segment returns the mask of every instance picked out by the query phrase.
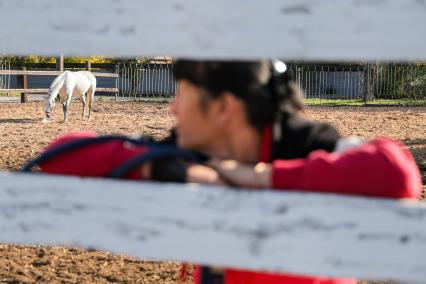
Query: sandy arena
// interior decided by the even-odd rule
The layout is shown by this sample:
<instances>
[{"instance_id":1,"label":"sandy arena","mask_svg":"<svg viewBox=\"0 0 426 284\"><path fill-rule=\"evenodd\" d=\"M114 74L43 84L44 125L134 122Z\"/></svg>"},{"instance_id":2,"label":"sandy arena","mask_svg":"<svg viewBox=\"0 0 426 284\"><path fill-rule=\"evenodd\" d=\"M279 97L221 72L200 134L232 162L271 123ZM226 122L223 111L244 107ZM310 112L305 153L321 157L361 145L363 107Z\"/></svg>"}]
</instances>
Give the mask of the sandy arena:
<instances>
[{"instance_id":1,"label":"sandy arena","mask_svg":"<svg viewBox=\"0 0 426 284\"><path fill-rule=\"evenodd\" d=\"M57 108L53 122L42 124L43 112L43 105L40 101L25 104L11 103L0 103L0 171L17 171L24 162L38 154L54 137L75 130L92 130L102 134L112 133L148 135L158 139L164 137L173 125L174 119L168 112L167 104L148 102L115 102L109 101L95 102L92 122L81 120L81 104L74 100L70 107L69 123L62 123L62 110ZM174 262L154 262L137 260L127 256L119 256L100 251L88 251L72 248L26 247L0 244L0 283L152 283L178 283L179 264ZM426 107L310 107L304 112L307 117L332 123L344 136L353 135L368 138L379 136L390 136L401 140L409 147L422 171L424 184L426 180Z\"/></svg>"}]
</instances>

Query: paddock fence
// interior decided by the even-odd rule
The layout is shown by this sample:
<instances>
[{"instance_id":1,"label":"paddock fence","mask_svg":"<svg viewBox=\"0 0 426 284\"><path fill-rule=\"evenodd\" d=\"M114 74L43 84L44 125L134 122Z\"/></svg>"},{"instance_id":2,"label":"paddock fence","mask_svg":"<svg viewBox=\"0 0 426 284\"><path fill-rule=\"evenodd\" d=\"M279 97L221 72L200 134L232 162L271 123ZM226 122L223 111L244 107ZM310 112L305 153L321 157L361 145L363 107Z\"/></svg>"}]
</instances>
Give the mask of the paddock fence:
<instances>
[{"instance_id":1,"label":"paddock fence","mask_svg":"<svg viewBox=\"0 0 426 284\"><path fill-rule=\"evenodd\" d=\"M297 84L304 92L306 104L375 104L422 105L426 105L426 62L406 63L381 63L370 62L366 63L338 64L302 63L288 63L290 75Z\"/></svg>"},{"instance_id":2,"label":"paddock fence","mask_svg":"<svg viewBox=\"0 0 426 284\"><path fill-rule=\"evenodd\" d=\"M288 62L288 71L295 82L303 90L306 105L426 105L426 62L396 63L375 62L359 63L328 63ZM128 62L120 62L116 64L93 64L93 71L107 74L97 79L99 87L97 94L103 96L113 96L117 99L136 100L169 100L177 94L177 83L173 76L173 60L149 60L144 63ZM7 89L12 90L17 89L19 84L19 75L24 74L8 62L0 58L0 93ZM28 85L35 89L29 92L40 90L45 91L56 74L43 74L47 76L29 76ZM53 72L53 66L38 64L29 65L25 74L36 75L44 71ZM75 64L66 67L73 70L84 69L83 64Z\"/></svg>"},{"instance_id":3,"label":"paddock fence","mask_svg":"<svg viewBox=\"0 0 426 284\"><path fill-rule=\"evenodd\" d=\"M138 99L171 99L177 92L177 83L173 76L173 62L162 62L160 63L118 63L116 67L116 71L119 75L118 86L119 91L118 96L119 98Z\"/></svg>"},{"instance_id":4,"label":"paddock fence","mask_svg":"<svg viewBox=\"0 0 426 284\"><path fill-rule=\"evenodd\" d=\"M296 83L304 92L306 104L311 105L365 104L404 105L426 105L426 62L408 63L377 63L373 62L363 63L331 63L323 64L319 63L289 62L288 67L290 75ZM151 64L123 63L117 65L117 73L120 74L118 86L120 98L137 99L169 99L177 93L177 84L173 77L173 63Z\"/></svg>"},{"instance_id":5,"label":"paddock fence","mask_svg":"<svg viewBox=\"0 0 426 284\"><path fill-rule=\"evenodd\" d=\"M10 75L6 74L1 74L0 72L0 89L9 89L10 87ZM6 60L5 60L0 57L0 71L9 70L10 70L10 62Z\"/></svg>"},{"instance_id":6,"label":"paddock fence","mask_svg":"<svg viewBox=\"0 0 426 284\"><path fill-rule=\"evenodd\" d=\"M26 64L23 66L13 66L7 61L2 65L0 60L0 95L12 96L21 95L21 102L27 102L28 100L27 96L34 94L47 94L50 85L56 76L60 75L63 71L58 70L54 63L41 63ZM92 64L82 63L66 64L66 70L72 71L89 70L97 77L97 84L96 95L101 95L118 94L118 74L114 73L115 65L107 64L95 64L92 69Z\"/></svg>"}]
</instances>

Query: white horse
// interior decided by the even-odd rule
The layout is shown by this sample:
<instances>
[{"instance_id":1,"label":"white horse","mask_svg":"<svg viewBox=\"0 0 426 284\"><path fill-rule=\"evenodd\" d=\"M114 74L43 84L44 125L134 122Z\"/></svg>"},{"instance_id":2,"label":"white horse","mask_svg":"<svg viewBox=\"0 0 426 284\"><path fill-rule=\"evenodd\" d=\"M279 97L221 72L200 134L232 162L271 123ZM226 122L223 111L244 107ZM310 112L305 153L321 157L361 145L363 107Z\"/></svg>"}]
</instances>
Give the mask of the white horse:
<instances>
[{"instance_id":1,"label":"white horse","mask_svg":"<svg viewBox=\"0 0 426 284\"><path fill-rule=\"evenodd\" d=\"M89 103L89 109L88 120L90 122L94 96L96 89L96 78L90 71L78 71L76 72L66 71L55 78L49 88L48 96L45 100L45 121L51 117L55 106L55 100L59 93L60 102L63 102L64 122L68 121L68 106L69 106L73 95L80 96L83 103L83 109L82 118L84 119L86 115L86 103Z\"/></svg>"}]
</instances>

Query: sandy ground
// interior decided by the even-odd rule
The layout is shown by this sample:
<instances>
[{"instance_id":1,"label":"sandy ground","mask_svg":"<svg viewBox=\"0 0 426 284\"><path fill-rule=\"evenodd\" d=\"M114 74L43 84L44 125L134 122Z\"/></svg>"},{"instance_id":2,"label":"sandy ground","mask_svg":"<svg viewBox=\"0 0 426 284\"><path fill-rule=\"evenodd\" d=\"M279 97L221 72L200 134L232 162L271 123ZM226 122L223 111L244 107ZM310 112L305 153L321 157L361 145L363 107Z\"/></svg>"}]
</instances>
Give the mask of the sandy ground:
<instances>
[{"instance_id":1,"label":"sandy ground","mask_svg":"<svg viewBox=\"0 0 426 284\"><path fill-rule=\"evenodd\" d=\"M81 120L81 104L75 101L71 105L70 122L63 124L61 111L57 110L54 122L42 123L43 111L41 102L34 102L26 104L8 103L0 103L0 170L17 170L30 158L34 156L56 136L75 130L92 130L102 134L113 133L148 135L158 138L164 137L175 121L168 113L167 105L163 103L131 102L105 102L96 102L92 122ZM126 256L119 256L100 251L88 251L71 248L56 247L52 248L42 247L26 247L10 245L0 245L0 283L112 283L178 283L179 264L174 262L153 262L136 260ZM305 115L313 119L327 121L335 125L343 135L355 135L365 138L380 136L389 136L402 140L412 151L419 166L423 172L423 180L426 181L426 107L312 107L305 110Z\"/></svg>"}]
</instances>

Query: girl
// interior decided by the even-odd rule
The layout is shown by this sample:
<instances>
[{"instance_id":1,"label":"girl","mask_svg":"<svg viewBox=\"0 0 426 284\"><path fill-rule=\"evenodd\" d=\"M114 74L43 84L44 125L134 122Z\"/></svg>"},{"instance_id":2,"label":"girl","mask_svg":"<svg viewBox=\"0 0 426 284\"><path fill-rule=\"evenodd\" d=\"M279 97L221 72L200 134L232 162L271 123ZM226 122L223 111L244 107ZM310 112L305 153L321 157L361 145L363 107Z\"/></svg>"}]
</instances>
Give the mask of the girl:
<instances>
[{"instance_id":1,"label":"girl","mask_svg":"<svg viewBox=\"0 0 426 284\"><path fill-rule=\"evenodd\" d=\"M421 190L421 178L417 167L409 151L395 140L384 138L366 141L354 138L342 138L334 128L327 124L306 120L299 114L302 109L301 95L286 73L286 65L280 61L239 62L213 61L193 61L181 60L176 63L174 70L175 76L179 83L179 93L171 105L171 110L177 121L174 135L166 139L165 143L175 143L181 148L192 150L209 159L206 165L194 165L187 167L185 181L229 185L248 188L274 188L278 190L299 190L377 196L397 198L417 198ZM255 284L259 283L314 284L327 283L342 284L357 283L352 279L334 279L241 271L231 269L221 270L197 267L194 277L196 283ZM155 161L152 166L154 170L160 166Z\"/></svg>"}]
</instances>

